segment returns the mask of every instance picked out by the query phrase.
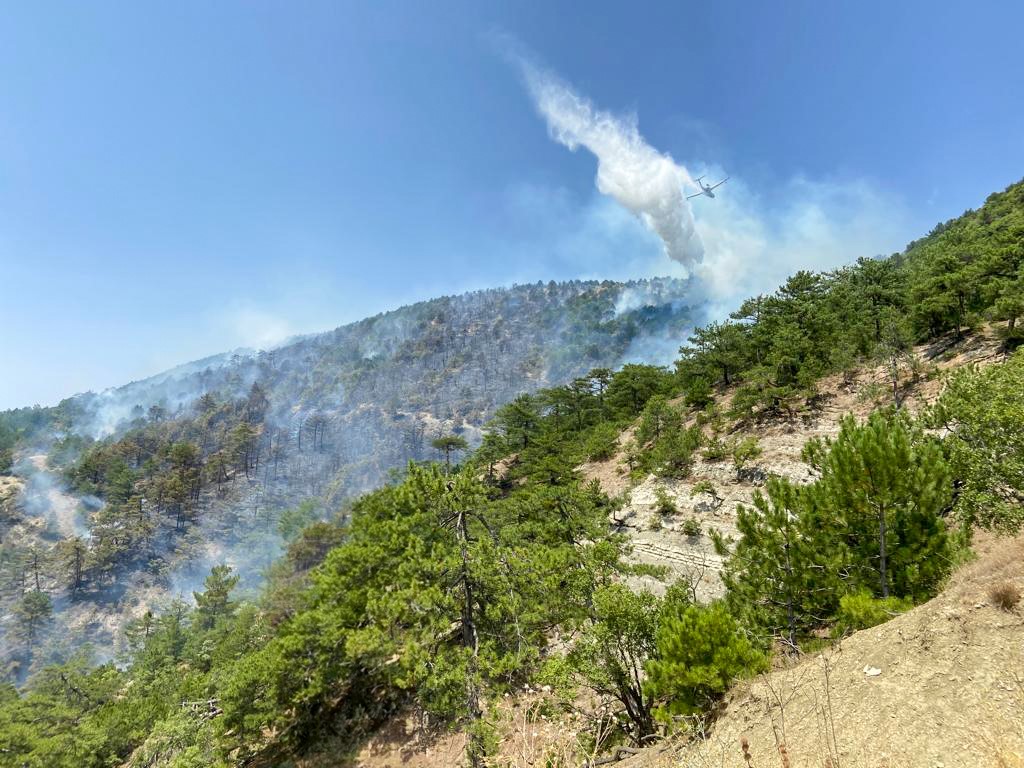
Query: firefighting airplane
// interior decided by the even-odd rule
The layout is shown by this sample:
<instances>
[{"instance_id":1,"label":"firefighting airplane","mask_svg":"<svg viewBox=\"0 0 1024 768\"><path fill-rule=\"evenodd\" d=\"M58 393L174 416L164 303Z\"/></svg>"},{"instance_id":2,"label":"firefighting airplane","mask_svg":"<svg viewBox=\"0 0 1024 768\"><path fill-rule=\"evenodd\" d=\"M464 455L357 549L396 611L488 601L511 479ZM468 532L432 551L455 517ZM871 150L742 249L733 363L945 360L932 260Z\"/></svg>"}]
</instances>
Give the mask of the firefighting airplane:
<instances>
[{"instance_id":1,"label":"firefighting airplane","mask_svg":"<svg viewBox=\"0 0 1024 768\"><path fill-rule=\"evenodd\" d=\"M701 196L706 196L713 199L715 196L713 190L725 183L729 177L726 178L716 184L710 185L702 183L703 175L695 180L701 191L692 195L688 195L686 199L690 199Z\"/></svg>"}]
</instances>

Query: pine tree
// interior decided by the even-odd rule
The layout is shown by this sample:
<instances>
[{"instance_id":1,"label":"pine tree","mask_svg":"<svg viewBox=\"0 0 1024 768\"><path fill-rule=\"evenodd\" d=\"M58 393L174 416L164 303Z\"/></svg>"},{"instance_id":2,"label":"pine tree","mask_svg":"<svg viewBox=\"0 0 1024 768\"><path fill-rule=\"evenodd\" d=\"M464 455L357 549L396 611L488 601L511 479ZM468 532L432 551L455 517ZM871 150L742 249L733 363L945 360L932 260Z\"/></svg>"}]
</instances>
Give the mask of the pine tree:
<instances>
[{"instance_id":1,"label":"pine tree","mask_svg":"<svg viewBox=\"0 0 1024 768\"><path fill-rule=\"evenodd\" d=\"M770 478L765 493L755 492L752 508L739 505L737 511L737 528L741 536L731 551L720 535L714 536L715 545L720 555L727 557L723 577L731 607L736 613L774 636L783 637L793 649L804 632L827 621L838 599L835 573L827 533L815 530L811 491L779 478Z\"/></svg>"},{"instance_id":2,"label":"pine tree","mask_svg":"<svg viewBox=\"0 0 1024 768\"><path fill-rule=\"evenodd\" d=\"M28 643L32 643L35 639L38 630L51 616L53 608L51 598L44 592L37 588L26 593L14 607L13 612L17 618L25 634Z\"/></svg>"},{"instance_id":3,"label":"pine tree","mask_svg":"<svg viewBox=\"0 0 1024 768\"><path fill-rule=\"evenodd\" d=\"M837 439L824 443L827 453L821 454L822 445L810 447L809 454L820 454L822 502L842 528L844 544L848 551L851 588L869 588L877 597L908 596L919 598L931 595L949 568L950 544L942 516L951 503L951 482L949 470L938 442L925 436L903 412L875 412L861 425L851 415L843 419Z\"/></svg>"},{"instance_id":4,"label":"pine tree","mask_svg":"<svg viewBox=\"0 0 1024 768\"><path fill-rule=\"evenodd\" d=\"M1004 364L980 369L959 371L950 378L946 390L928 416L930 425L948 431L945 443L958 484L955 508L965 528L975 525L1007 533L1019 531L1024 525L1024 398L1024 351L1018 351Z\"/></svg>"},{"instance_id":5,"label":"pine tree","mask_svg":"<svg viewBox=\"0 0 1024 768\"><path fill-rule=\"evenodd\" d=\"M721 602L706 606L677 603L667 605L660 618L654 640L654 653L645 666L647 677L643 687L647 696L662 703L657 713L660 717L669 721L676 715L693 716L703 720L736 678L759 672L767 668L767 656L752 645L738 624Z\"/></svg>"},{"instance_id":6,"label":"pine tree","mask_svg":"<svg viewBox=\"0 0 1024 768\"><path fill-rule=\"evenodd\" d=\"M232 570L230 566L221 564L213 567L204 582L205 592L192 592L197 606L195 623L201 629L210 629L221 619L230 616L234 608L234 603L229 598L231 592L239 581L239 575L232 575Z\"/></svg>"}]
</instances>

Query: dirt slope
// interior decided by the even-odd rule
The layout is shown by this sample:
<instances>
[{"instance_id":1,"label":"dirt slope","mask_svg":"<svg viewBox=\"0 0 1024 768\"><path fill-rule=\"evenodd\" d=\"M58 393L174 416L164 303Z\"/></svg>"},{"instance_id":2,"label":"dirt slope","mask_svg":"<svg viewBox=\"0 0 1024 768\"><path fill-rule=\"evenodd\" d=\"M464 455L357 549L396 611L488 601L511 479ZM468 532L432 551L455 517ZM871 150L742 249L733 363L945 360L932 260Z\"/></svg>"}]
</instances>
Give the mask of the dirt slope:
<instances>
[{"instance_id":1,"label":"dirt slope","mask_svg":"<svg viewBox=\"0 0 1024 768\"><path fill-rule=\"evenodd\" d=\"M1009 581L1024 592L1024 537L981 544L982 556L956 574L948 588L933 600L878 627L856 633L833 649L738 686L707 741L688 745L680 741L666 749L655 749L616 764L622 768L786 766L779 749L784 746L789 766L817 766L917 768L995 766L1024 767L1024 610L1005 611L994 605L987 592L991 586ZM744 761L742 741L749 743L750 763Z\"/></svg>"}]
</instances>

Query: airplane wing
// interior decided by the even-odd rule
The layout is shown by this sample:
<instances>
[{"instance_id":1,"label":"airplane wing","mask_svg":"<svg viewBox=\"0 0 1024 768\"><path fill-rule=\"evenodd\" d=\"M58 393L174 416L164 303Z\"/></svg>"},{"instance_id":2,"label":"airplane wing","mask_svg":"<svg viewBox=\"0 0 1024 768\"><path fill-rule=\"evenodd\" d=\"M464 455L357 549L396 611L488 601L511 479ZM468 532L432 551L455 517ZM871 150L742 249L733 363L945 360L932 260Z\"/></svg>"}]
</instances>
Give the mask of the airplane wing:
<instances>
[{"instance_id":1,"label":"airplane wing","mask_svg":"<svg viewBox=\"0 0 1024 768\"><path fill-rule=\"evenodd\" d=\"M688 195L685 199L690 199L704 195L705 194L703 191L692 195Z\"/></svg>"},{"instance_id":2,"label":"airplane wing","mask_svg":"<svg viewBox=\"0 0 1024 768\"><path fill-rule=\"evenodd\" d=\"M726 178L711 187L712 190L717 188L729 180L729 177L726 177Z\"/></svg>"}]
</instances>

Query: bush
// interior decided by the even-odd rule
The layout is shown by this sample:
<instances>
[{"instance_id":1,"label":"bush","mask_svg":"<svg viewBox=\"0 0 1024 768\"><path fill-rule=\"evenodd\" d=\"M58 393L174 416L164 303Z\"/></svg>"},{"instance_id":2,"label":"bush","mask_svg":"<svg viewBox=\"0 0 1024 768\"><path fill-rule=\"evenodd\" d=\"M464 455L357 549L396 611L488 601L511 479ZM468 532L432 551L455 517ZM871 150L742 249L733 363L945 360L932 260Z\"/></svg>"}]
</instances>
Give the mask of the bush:
<instances>
[{"instance_id":1,"label":"bush","mask_svg":"<svg viewBox=\"0 0 1024 768\"><path fill-rule=\"evenodd\" d=\"M619 430L613 423L603 423L595 426L585 444L586 457L590 461L605 461L613 456L618 446Z\"/></svg>"},{"instance_id":2,"label":"bush","mask_svg":"<svg viewBox=\"0 0 1024 768\"><path fill-rule=\"evenodd\" d=\"M651 456L657 467L656 471L659 476L664 477L682 478L688 475L692 466L694 453L700 446L703 440L703 435L700 429L695 426L687 428L680 427L667 432L656 443L651 452Z\"/></svg>"},{"instance_id":3,"label":"bush","mask_svg":"<svg viewBox=\"0 0 1024 768\"><path fill-rule=\"evenodd\" d=\"M1002 583L991 586L988 591L989 600L997 607L1005 611L1012 611L1020 601L1021 597L1020 590L1013 584L1009 582L1002 582Z\"/></svg>"},{"instance_id":4,"label":"bush","mask_svg":"<svg viewBox=\"0 0 1024 768\"><path fill-rule=\"evenodd\" d=\"M656 655L644 666L648 676L644 689L661 704L657 712L659 719L671 722L672 715L703 715L709 712L736 678L759 672L767 667L767 657L750 643L735 620L721 603L704 606L689 604L667 609L660 621L655 637Z\"/></svg>"},{"instance_id":5,"label":"bush","mask_svg":"<svg viewBox=\"0 0 1024 768\"><path fill-rule=\"evenodd\" d=\"M658 487L655 492L656 502L655 510L663 516L669 516L677 514L679 510L674 500L663 487Z\"/></svg>"},{"instance_id":6,"label":"bush","mask_svg":"<svg viewBox=\"0 0 1024 768\"><path fill-rule=\"evenodd\" d=\"M691 490L691 497L703 494L707 494L717 499L718 496L716 488L710 480L705 479L696 483Z\"/></svg>"},{"instance_id":7,"label":"bush","mask_svg":"<svg viewBox=\"0 0 1024 768\"><path fill-rule=\"evenodd\" d=\"M841 596L834 629L835 636L841 636L878 625L912 608L914 604L908 599L893 597L883 599L874 597L867 591Z\"/></svg>"},{"instance_id":8,"label":"bush","mask_svg":"<svg viewBox=\"0 0 1024 768\"><path fill-rule=\"evenodd\" d=\"M962 369L951 376L944 392L929 414L930 426L948 432L943 445L958 483L955 509L965 526L976 525L1004 533L1013 533L1024 529L1024 427L1024 412L1019 394L1024 390L1024 351L1019 350L1005 363L980 369Z\"/></svg>"},{"instance_id":9,"label":"bush","mask_svg":"<svg viewBox=\"0 0 1024 768\"><path fill-rule=\"evenodd\" d=\"M700 536L702 532L701 526L699 522L696 518L691 517L684 522L683 531L685 535L692 538Z\"/></svg>"},{"instance_id":10,"label":"bush","mask_svg":"<svg viewBox=\"0 0 1024 768\"><path fill-rule=\"evenodd\" d=\"M708 440L702 453L704 459L708 461L722 461L730 455L731 449L727 443L718 437L713 437Z\"/></svg>"},{"instance_id":11,"label":"bush","mask_svg":"<svg viewBox=\"0 0 1024 768\"><path fill-rule=\"evenodd\" d=\"M749 437L744 439L734 446L732 452L732 456L737 473L741 473L748 464L758 458L763 452L756 438Z\"/></svg>"}]
</instances>

